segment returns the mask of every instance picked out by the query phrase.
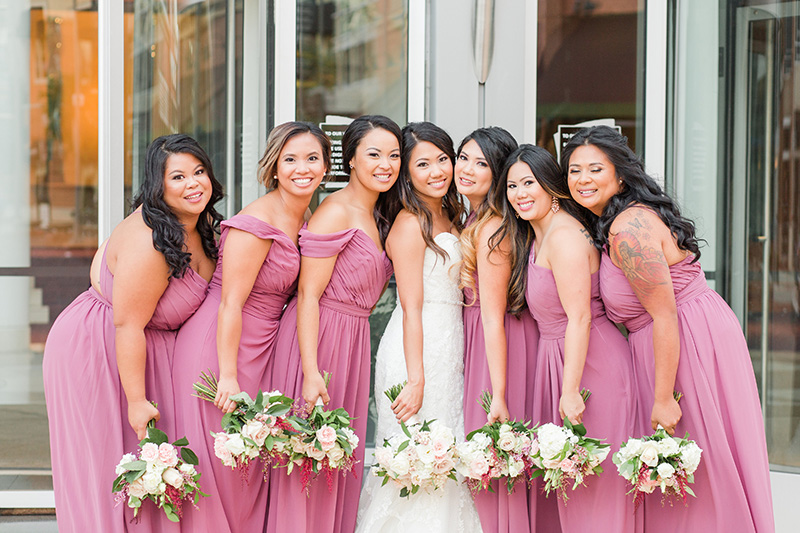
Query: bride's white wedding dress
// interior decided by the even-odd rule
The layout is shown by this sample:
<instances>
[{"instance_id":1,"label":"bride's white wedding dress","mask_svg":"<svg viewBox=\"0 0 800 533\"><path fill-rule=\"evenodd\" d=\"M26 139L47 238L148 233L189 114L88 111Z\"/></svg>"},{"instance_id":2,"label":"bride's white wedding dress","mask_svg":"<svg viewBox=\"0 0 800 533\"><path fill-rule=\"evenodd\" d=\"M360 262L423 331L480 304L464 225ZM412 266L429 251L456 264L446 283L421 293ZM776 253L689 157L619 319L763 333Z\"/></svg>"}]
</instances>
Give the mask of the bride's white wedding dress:
<instances>
[{"instance_id":1,"label":"bride's white wedding dress","mask_svg":"<svg viewBox=\"0 0 800 533\"><path fill-rule=\"evenodd\" d=\"M418 415L419 419L436 420L452 429L458 443L464 439L463 409L464 336L462 314L462 293L458 286L458 265L461 255L458 237L446 232L437 235L433 240L450 255L446 261L429 248L424 252L423 287L424 301L422 311L423 343L423 358L425 381L423 403ZM444 532L481 532L480 521L468 488L460 482L448 482L444 488L428 493L421 491L407 498L400 498L398 487L390 482L381 488L382 478L374 477L367 468L358 511L357 532L404 533L408 531ZM402 311L399 300L383 334L376 356L374 393L377 405L378 417L375 443L380 446L387 437L402 431L383 391L407 379L402 330Z\"/></svg>"}]
</instances>

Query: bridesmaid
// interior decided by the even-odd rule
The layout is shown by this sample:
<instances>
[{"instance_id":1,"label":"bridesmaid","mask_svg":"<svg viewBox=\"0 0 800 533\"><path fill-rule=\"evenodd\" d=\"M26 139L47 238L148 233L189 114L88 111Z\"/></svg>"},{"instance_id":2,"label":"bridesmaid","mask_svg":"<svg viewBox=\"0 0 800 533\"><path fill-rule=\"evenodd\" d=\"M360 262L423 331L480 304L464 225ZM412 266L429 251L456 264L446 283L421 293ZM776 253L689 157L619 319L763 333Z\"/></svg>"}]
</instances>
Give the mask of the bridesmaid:
<instances>
[{"instance_id":1,"label":"bridesmaid","mask_svg":"<svg viewBox=\"0 0 800 533\"><path fill-rule=\"evenodd\" d=\"M464 139L459 148L454 172L458 191L467 198L472 209L461 237L463 258L461 277L464 294L465 365L464 416L466 433L497 420L530 420L532 415L532 382L538 333L534 320L525 311L524 297L515 302L507 299L508 288L519 284L521 280L511 277L520 253L502 226L500 207L492 201L504 162L517 145L510 133L499 127L477 129ZM484 491L476 495L475 500L483 529L487 533L532 530L531 518L535 520L535 500L530 504L528 491L518 486L512 494L495 482L494 493ZM484 389L492 394L491 410L488 417L476 400ZM556 516L554 504L552 515Z\"/></svg>"},{"instance_id":2,"label":"bridesmaid","mask_svg":"<svg viewBox=\"0 0 800 533\"><path fill-rule=\"evenodd\" d=\"M53 324L44 350L43 371L49 423L53 479L59 530L66 533L91 531L124 532L134 515L124 503L117 506L111 488L115 467L124 453L133 452L146 433L147 423L152 419L159 421L157 427L176 440L171 371L176 329L202 304L216 259L215 229L221 217L212 206L223 197L221 186L214 177L209 157L194 139L180 133L155 139L146 152L144 181L134 203L135 211L122 221L96 252L90 271L91 287L66 308ZM159 531L176 527L154 506L142 505L137 531Z\"/></svg>"},{"instance_id":3,"label":"bridesmaid","mask_svg":"<svg viewBox=\"0 0 800 533\"><path fill-rule=\"evenodd\" d=\"M694 224L682 216L675 202L665 194L627 144L627 139L611 128L599 126L582 130L570 140L562 155L562 165L566 170L570 195L591 214L596 239L604 246L600 270L600 287L610 318L627 326L633 359L639 410L639 433L648 434L660 424L671 434L689 434L703 450L702 461L694 477L693 489L698 498L689 498L688 505L663 506L656 495L645 498L645 531L772 532L774 527L769 470L763 422L750 355L737 318L721 297L707 286L698 258L700 254ZM684 393L680 405L673 399L673 389Z\"/></svg>"},{"instance_id":4,"label":"bridesmaid","mask_svg":"<svg viewBox=\"0 0 800 533\"><path fill-rule=\"evenodd\" d=\"M313 193L321 182L330 165L330 140L316 125L299 122L286 122L271 130L258 170L259 180L270 192L248 205L237 215L222 223L220 256L206 300L194 316L182 327L177 339L174 372L175 391L180 433L186 435L201 461L203 491L209 494L196 509L189 509L182 522L185 531L244 532L261 531L266 520L268 485L262 482L262 464L258 460L248 469L245 479L215 457L211 431L220 431L223 413L232 411L235 403L228 398L244 389L253 397L264 382L265 371L283 308L295 289L300 265L297 237ZM218 392L214 405L193 396L192 385L207 368L219 376Z\"/></svg>"},{"instance_id":5,"label":"bridesmaid","mask_svg":"<svg viewBox=\"0 0 800 533\"><path fill-rule=\"evenodd\" d=\"M540 337L538 347L534 407L534 419L560 425L565 416L573 423L584 423L590 436L602 438L615 450L634 433L636 409L630 352L626 340L606 316L599 292L599 254L590 236L576 217L580 209L570 197L558 165L552 155L543 148L526 144L519 147L509 158L496 194L506 196L508 202L504 211L504 223L530 244L528 264L517 264L517 268L528 272L526 285L512 287L513 300L525 296L531 314L539 326ZM641 519L637 528L633 500L628 494L627 480L620 477L608 458L603 473L588 480L587 485L569 493L569 502L558 499L561 527L564 532L599 531L614 533L641 531ZM580 394L582 387L592 392L587 408ZM519 272L518 277L524 279L525 273Z\"/></svg>"},{"instance_id":6,"label":"bridesmaid","mask_svg":"<svg viewBox=\"0 0 800 533\"><path fill-rule=\"evenodd\" d=\"M326 198L311 218L307 230L300 231L301 267L297 297L290 302L281 320L275 347L270 386L296 398L301 396L310 407L320 398L331 408L343 407L355 418L351 425L361 442L355 453L359 468L363 466L370 378L370 334L368 318L392 274L392 266L382 248L391 222L386 195L397 180L400 164L400 129L392 120L379 114L358 117L348 127L342 138L343 160L350 168L350 181L345 187ZM362 476L358 467L356 473L334 477L331 490L322 478L312 484L308 498L302 491L299 470L288 476L275 476L271 484L267 532L292 532L333 533L354 531ZM327 388L322 375L323 370L331 372L331 380Z\"/></svg>"}]
</instances>

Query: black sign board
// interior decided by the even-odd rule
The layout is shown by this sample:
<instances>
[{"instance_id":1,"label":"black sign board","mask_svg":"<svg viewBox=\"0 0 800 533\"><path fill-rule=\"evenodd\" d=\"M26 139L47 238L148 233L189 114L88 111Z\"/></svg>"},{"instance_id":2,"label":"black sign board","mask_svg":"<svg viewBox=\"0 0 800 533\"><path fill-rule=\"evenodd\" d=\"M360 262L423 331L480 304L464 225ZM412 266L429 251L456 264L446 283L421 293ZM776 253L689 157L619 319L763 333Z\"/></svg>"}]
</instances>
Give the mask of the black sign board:
<instances>
[{"instance_id":1,"label":"black sign board","mask_svg":"<svg viewBox=\"0 0 800 533\"><path fill-rule=\"evenodd\" d=\"M345 168L345 163L342 154L342 136L347 128L347 124L340 124L320 123L320 127L326 135L330 138L332 147L330 177L329 182L346 182L349 178L349 173Z\"/></svg>"},{"instance_id":2,"label":"black sign board","mask_svg":"<svg viewBox=\"0 0 800 533\"><path fill-rule=\"evenodd\" d=\"M588 125L559 125L555 136L556 138L556 156L560 163L560 157L563 150L566 146L570 139L582 129L590 126ZM616 129L621 134L622 132L621 127L617 125L610 126Z\"/></svg>"}]
</instances>

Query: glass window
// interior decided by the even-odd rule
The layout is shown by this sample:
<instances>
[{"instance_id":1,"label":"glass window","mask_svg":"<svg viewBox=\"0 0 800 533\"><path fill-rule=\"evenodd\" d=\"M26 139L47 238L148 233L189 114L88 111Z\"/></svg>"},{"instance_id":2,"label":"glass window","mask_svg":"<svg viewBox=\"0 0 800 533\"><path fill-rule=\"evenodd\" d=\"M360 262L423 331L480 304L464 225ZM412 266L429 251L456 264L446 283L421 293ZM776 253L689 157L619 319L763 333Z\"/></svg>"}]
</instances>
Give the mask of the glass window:
<instances>
[{"instance_id":1,"label":"glass window","mask_svg":"<svg viewBox=\"0 0 800 533\"><path fill-rule=\"evenodd\" d=\"M241 176L241 100L242 0L181 0L175 3L156 0L126 1L125 34L126 76L125 83L126 187L128 196L138 188L146 148L153 139L161 135L179 132L193 136L210 155L217 179L225 186L225 194L233 197L232 212L226 213L225 204L217 207L227 216L232 216L241 206L241 181L235 177ZM229 17L233 17L234 35L229 34ZM235 58L233 66L229 64L229 53ZM125 205L130 206L130 195Z\"/></svg>"},{"instance_id":2,"label":"glass window","mask_svg":"<svg viewBox=\"0 0 800 533\"><path fill-rule=\"evenodd\" d=\"M15 52L0 54L0 137L0 156L4 162L5 186L0 198L0 230L3 246L0 257L0 388L0 463L0 490L51 490L49 440L42 379L42 356L45 339L54 319L89 283L89 266L97 245L98 115L98 16L91 2L38 1L34 2L3 1L0 5L0 37L4 50Z\"/></svg>"},{"instance_id":3,"label":"glass window","mask_svg":"<svg viewBox=\"0 0 800 533\"><path fill-rule=\"evenodd\" d=\"M553 137L560 125L571 125L591 120L613 118L638 154L642 144L644 57L644 3L637 0L618 0L602 2L579 0L578 1L538 2L538 21L537 126L537 143L556 153Z\"/></svg>"}]
</instances>

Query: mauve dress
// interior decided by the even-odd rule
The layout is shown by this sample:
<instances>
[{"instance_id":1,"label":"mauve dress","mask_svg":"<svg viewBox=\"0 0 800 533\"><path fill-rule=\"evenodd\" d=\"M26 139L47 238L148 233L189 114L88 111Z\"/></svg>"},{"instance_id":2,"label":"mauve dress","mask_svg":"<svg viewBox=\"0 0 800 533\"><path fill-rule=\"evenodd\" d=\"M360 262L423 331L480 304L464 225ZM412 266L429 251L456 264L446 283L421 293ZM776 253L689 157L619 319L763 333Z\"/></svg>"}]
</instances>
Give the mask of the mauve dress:
<instances>
[{"instance_id":1,"label":"mauve dress","mask_svg":"<svg viewBox=\"0 0 800 533\"><path fill-rule=\"evenodd\" d=\"M134 512L123 502L117 506L111 489L116 467L124 453L137 453L139 440L128 422L127 401L117 370L113 313L113 276L107 266L104 249L99 280L102 295L92 287L77 297L57 318L49 333L44 352L43 373L49 424L53 482L59 532L63 533L96 531L111 532L177 531L179 526L171 521L149 501L142 504L139 524L130 524ZM157 426L173 440L181 437L176 434L171 375L176 331L195 311L205 298L208 282L189 267L181 278L171 278L145 330L146 348L145 384L148 399L156 402L161 416Z\"/></svg>"},{"instance_id":2,"label":"mauve dress","mask_svg":"<svg viewBox=\"0 0 800 533\"><path fill-rule=\"evenodd\" d=\"M265 372L283 308L296 287L300 258L298 247L285 233L256 217L239 214L222 223L219 258L210 286L208 296L195 315L185 323L177 337L174 368L175 400L179 433L186 436L200 461L201 487L210 496L199 501L198 508L188 510L182 522L184 531L243 532L261 532L266 518L268 484L263 482L261 460L252 461L245 475L226 466L215 455L211 431L220 432L223 413L211 403L193 396L192 384L197 381L201 372L209 369L219 376L217 341L218 312L222 289L222 272L225 243L231 228L250 233L261 239L272 240L270 249L257 275L252 289L242 308L242 328L237 359L237 377L240 388L254 398L258 390L263 387Z\"/></svg>"},{"instance_id":3,"label":"mauve dress","mask_svg":"<svg viewBox=\"0 0 800 533\"><path fill-rule=\"evenodd\" d=\"M557 499L562 532L586 531L616 533L642 531L640 514L635 514L632 496L627 494L629 487L626 480L619 476L610 455L618 450L620 445L636 432L636 397L634 389L631 355L627 342L615 325L608 320L599 291L599 272L591 275L591 327L581 386L592 393L587 401L582 421L587 430L587 436L603 440L611 444L609 455L602 465L605 472L586 478L586 485L567 492L569 499L566 503L551 492L551 498ZM552 270L534 264L534 253L532 248L529 261L526 297L530 312L538 323L540 335L538 348L534 408L534 418L543 423L563 424L559 409L563 376L565 335L568 319L561 302Z\"/></svg>"},{"instance_id":4,"label":"mauve dress","mask_svg":"<svg viewBox=\"0 0 800 533\"><path fill-rule=\"evenodd\" d=\"M532 420L533 408L535 360L539 333L535 321L525 312L518 317L507 312L504 320L507 346L506 396L510 417L515 420ZM480 301L477 291L478 285L478 272L474 275L476 289L474 293L470 288L464 288L465 306L463 312L465 341L464 354L464 426L466 434L487 424L487 415L477 401L482 391L492 391L486 352L484 332L481 318ZM493 482L494 493L480 491L474 498L484 533L531 531L531 520L537 517L537 499L545 506L551 505L542 498L530 498L531 491L519 483L512 494L508 494L505 485ZM554 503L550 515L558 521ZM467 220L468 224L475 218L472 214ZM546 514L546 508L539 511Z\"/></svg>"},{"instance_id":5,"label":"mauve dress","mask_svg":"<svg viewBox=\"0 0 800 533\"><path fill-rule=\"evenodd\" d=\"M741 327L734 313L721 297L707 285L700 263L692 263L693 255L669 267L677 305L680 351L675 390L684 393L680 403L682 415L674 434L682 436L687 432L703 451L701 463L694 476L693 490L697 498L688 497L688 504L662 505L658 494L646 496L644 506L645 528L647 532L773 532L774 526L769 469L763 419L750 355ZM604 252L600 269L601 289L609 317L627 327L633 356L635 381L639 410L639 434L651 434L650 418L654 399L654 357L652 320L637 298L624 274Z\"/></svg>"},{"instance_id":6,"label":"mauve dress","mask_svg":"<svg viewBox=\"0 0 800 533\"><path fill-rule=\"evenodd\" d=\"M308 498L302 491L299 469L288 476L282 473L272 477L266 531L276 533L294 532L325 533L353 532L355 527L362 478L370 380L370 331L368 318L392 273L391 263L384 252L380 251L365 232L359 229L349 229L329 234L315 234L305 230L300 230L300 249L304 256L321 258L337 256L331 278L319 302L318 364L320 371L331 371L331 380L328 387L330 398L328 409L343 407L355 418L351 424L360 441L355 453L358 463L351 474L335 476L330 492L323 474L312 482ZM297 338L296 298L289 303L281 321L272 362L271 387L280 389L293 397L302 399L303 374Z\"/></svg>"}]
</instances>

